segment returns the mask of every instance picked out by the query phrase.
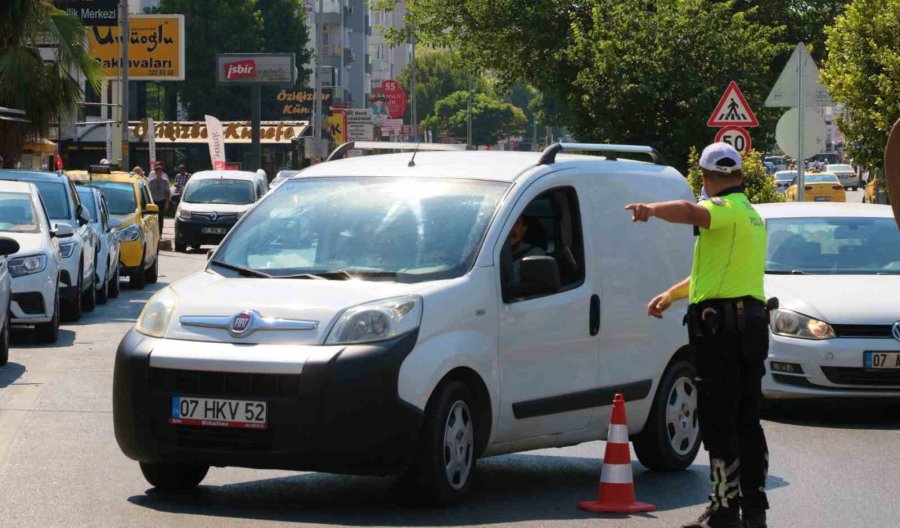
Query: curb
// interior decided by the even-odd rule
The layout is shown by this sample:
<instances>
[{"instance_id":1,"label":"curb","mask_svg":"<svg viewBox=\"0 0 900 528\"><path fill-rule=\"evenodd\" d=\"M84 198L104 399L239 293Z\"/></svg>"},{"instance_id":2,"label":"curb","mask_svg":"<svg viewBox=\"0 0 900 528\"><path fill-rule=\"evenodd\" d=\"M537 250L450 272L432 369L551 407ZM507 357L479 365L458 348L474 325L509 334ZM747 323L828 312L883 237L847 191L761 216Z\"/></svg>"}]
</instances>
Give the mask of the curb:
<instances>
[{"instance_id":1,"label":"curb","mask_svg":"<svg viewBox=\"0 0 900 528\"><path fill-rule=\"evenodd\" d=\"M164 251L173 251L174 244L172 239L161 239L159 242L159 250Z\"/></svg>"}]
</instances>

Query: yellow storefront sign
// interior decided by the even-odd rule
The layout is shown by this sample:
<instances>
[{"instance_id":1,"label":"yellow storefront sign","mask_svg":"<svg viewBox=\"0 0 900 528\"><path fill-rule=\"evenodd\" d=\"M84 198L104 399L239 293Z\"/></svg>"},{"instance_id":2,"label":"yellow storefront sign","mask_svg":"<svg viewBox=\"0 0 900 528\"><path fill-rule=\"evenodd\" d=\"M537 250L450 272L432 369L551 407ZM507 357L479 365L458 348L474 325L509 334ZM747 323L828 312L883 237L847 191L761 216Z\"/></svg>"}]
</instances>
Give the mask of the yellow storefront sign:
<instances>
[{"instance_id":1,"label":"yellow storefront sign","mask_svg":"<svg viewBox=\"0 0 900 528\"><path fill-rule=\"evenodd\" d=\"M184 56L184 15L130 15L129 20L129 79L158 81L167 80L184 80L185 61ZM121 76L121 31L118 26L108 27L88 27L89 54L103 64L109 78L117 78Z\"/></svg>"}]
</instances>

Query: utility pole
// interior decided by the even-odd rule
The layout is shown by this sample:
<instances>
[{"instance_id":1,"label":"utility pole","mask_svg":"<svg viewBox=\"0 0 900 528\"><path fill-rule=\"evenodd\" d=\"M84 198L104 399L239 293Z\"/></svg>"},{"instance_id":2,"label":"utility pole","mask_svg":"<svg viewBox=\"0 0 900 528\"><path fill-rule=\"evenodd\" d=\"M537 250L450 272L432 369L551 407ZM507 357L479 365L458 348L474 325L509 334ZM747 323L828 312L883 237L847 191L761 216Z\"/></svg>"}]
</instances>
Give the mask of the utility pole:
<instances>
[{"instance_id":1,"label":"utility pole","mask_svg":"<svg viewBox=\"0 0 900 528\"><path fill-rule=\"evenodd\" d=\"M324 6L323 0L318 0L315 21L315 33L314 44L315 48L314 63L314 93L312 143L312 148L313 152L311 158L315 159L320 157L321 147L320 143L322 126L322 114L323 110L322 106L321 63L321 58L323 54L322 45L322 26L323 18L322 14Z\"/></svg>"},{"instance_id":2,"label":"utility pole","mask_svg":"<svg viewBox=\"0 0 900 528\"><path fill-rule=\"evenodd\" d=\"M804 58L801 53L798 63L798 140L797 181L797 197L798 201L803 202L805 198L805 180L804 176L805 162L805 155L803 151L804 139L804 110L805 110L803 74L804 66Z\"/></svg>"},{"instance_id":3,"label":"utility pole","mask_svg":"<svg viewBox=\"0 0 900 528\"><path fill-rule=\"evenodd\" d=\"M467 97L467 148L471 148L473 141L472 105L472 84L471 71L467 77L468 90Z\"/></svg>"},{"instance_id":4,"label":"utility pole","mask_svg":"<svg viewBox=\"0 0 900 528\"><path fill-rule=\"evenodd\" d=\"M120 17L122 25L121 61L121 105L120 109L121 131L122 153L122 170L128 170L129 164L129 152L130 148L129 141L128 117L129 113L129 92L128 88L129 80L129 59L128 48L130 37L128 7L128 0L121 0L120 5Z\"/></svg>"},{"instance_id":5,"label":"utility pole","mask_svg":"<svg viewBox=\"0 0 900 528\"><path fill-rule=\"evenodd\" d=\"M410 35L410 39L412 44L411 59L410 93L411 109L411 134L414 142L418 142L417 113L416 90L416 74L417 70L416 57L416 39L414 25L411 24Z\"/></svg>"}]
</instances>

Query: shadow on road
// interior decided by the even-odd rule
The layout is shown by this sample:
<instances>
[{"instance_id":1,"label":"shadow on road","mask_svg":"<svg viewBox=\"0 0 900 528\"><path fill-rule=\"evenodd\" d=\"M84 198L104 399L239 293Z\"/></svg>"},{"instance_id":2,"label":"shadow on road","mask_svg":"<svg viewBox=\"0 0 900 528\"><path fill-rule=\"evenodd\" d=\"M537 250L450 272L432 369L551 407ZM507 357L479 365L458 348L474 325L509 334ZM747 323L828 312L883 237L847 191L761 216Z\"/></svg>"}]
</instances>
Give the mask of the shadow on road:
<instances>
[{"instance_id":1,"label":"shadow on road","mask_svg":"<svg viewBox=\"0 0 900 528\"><path fill-rule=\"evenodd\" d=\"M25 366L14 362L9 362L0 368L0 390L11 385L23 375L27 370Z\"/></svg>"},{"instance_id":2,"label":"shadow on road","mask_svg":"<svg viewBox=\"0 0 900 528\"><path fill-rule=\"evenodd\" d=\"M20 328L12 327L10 337L11 344L16 348L63 348L72 347L77 339L74 331L61 328L59 330L56 343L38 343L36 339L36 333L34 329L28 328ZM13 349L10 353L15 353Z\"/></svg>"},{"instance_id":3,"label":"shadow on road","mask_svg":"<svg viewBox=\"0 0 900 528\"><path fill-rule=\"evenodd\" d=\"M133 496L128 499L132 504L163 512L248 519L359 526L389 525L400 526L454 526L550 520L589 519L596 517L576 509L576 501L596 499L602 463L600 459L520 454L479 460L479 470L470 496L462 507L450 508L427 508L418 505L389 478L356 477L316 473L306 473L279 478L218 486L202 486L193 492L177 495L162 494L151 489L144 495ZM635 481L638 499L655 504L662 511L703 504L709 491L708 466L693 466L687 471L663 473L648 471L635 462ZM782 479L769 476L769 490L789 485ZM610 519L623 518L615 515L603 517Z\"/></svg>"},{"instance_id":4,"label":"shadow on road","mask_svg":"<svg viewBox=\"0 0 900 528\"><path fill-rule=\"evenodd\" d=\"M767 404L763 419L790 425L842 429L900 430L900 399L867 399L841 400L807 400L787 401Z\"/></svg>"}]
</instances>

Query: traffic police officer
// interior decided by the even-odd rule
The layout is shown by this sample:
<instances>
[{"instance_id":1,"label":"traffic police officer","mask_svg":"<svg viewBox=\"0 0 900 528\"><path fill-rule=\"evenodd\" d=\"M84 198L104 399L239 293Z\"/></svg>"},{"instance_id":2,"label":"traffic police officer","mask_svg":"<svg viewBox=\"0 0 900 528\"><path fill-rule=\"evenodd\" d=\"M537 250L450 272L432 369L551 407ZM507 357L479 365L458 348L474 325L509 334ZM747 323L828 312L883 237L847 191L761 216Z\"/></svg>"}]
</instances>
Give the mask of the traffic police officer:
<instances>
[{"instance_id":1,"label":"traffic police officer","mask_svg":"<svg viewBox=\"0 0 900 528\"><path fill-rule=\"evenodd\" d=\"M764 223L743 192L741 158L735 149L724 143L715 143L705 148L699 161L704 188L709 199L696 204L686 201L627 205L635 222L657 217L665 221L694 225L697 234L691 276L649 301L648 315L659 318L674 301L689 297L687 323L698 375L698 408L701 433L710 458L712 485L711 504L696 522L688 524L684 528L741 528L738 506L743 510L743 527L765 528L768 505L765 490L768 454L764 433L760 425L761 384L768 347L767 315L763 288L766 236Z\"/></svg>"}]
</instances>

